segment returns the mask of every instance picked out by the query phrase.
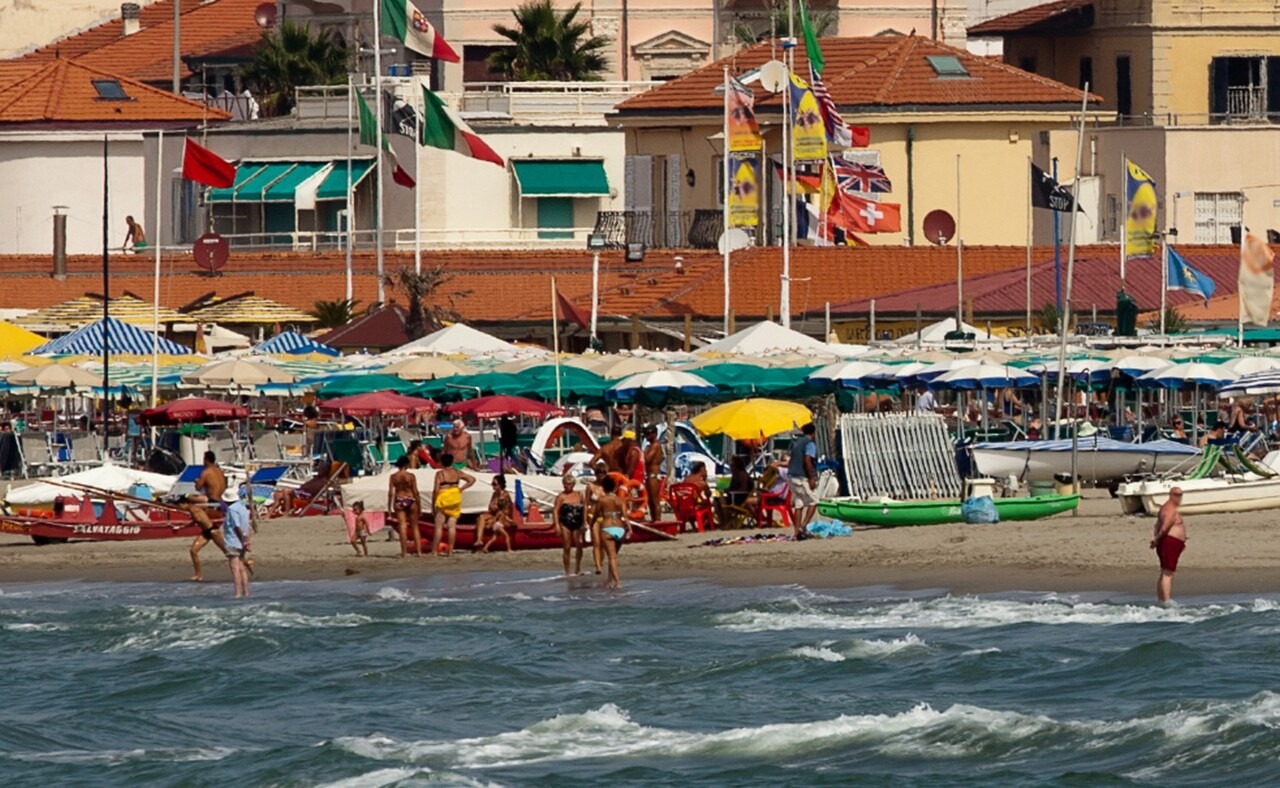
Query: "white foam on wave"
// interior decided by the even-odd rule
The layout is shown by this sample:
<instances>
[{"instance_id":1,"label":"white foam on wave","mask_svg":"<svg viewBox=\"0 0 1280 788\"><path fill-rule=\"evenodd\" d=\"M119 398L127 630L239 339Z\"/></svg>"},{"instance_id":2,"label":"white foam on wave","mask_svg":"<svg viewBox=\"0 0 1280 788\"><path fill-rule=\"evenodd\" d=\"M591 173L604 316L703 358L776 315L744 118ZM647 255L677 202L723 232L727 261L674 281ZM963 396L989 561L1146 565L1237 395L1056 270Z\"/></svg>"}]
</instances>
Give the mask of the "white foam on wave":
<instances>
[{"instance_id":1,"label":"white foam on wave","mask_svg":"<svg viewBox=\"0 0 1280 788\"><path fill-rule=\"evenodd\" d=\"M1048 625L1091 625L1106 626L1149 623L1196 623L1241 612L1266 613L1280 609L1280 604L1269 600L1257 600L1250 605L1229 604L1177 607L1131 604L1112 604L1072 601L1054 598L1029 601L950 596L929 600L915 600L872 606L849 607L832 610L800 605L794 611L744 610L720 615L715 618L718 627L738 632L761 632L803 629L832 630L889 629L934 629L989 628L1028 623Z\"/></svg>"},{"instance_id":2,"label":"white foam on wave","mask_svg":"<svg viewBox=\"0 0 1280 788\"><path fill-rule=\"evenodd\" d=\"M6 624L3 628L8 631L19 632L57 632L66 631L70 628L65 625L48 622L24 622L20 623Z\"/></svg>"},{"instance_id":3,"label":"white foam on wave","mask_svg":"<svg viewBox=\"0 0 1280 788\"><path fill-rule=\"evenodd\" d=\"M828 644L820 646L802 646L790 650L788 654L792 656L828 662L842 662L846 660L845 656L831 649Z\"/></svg>"},{"instance_id":4,"label":"white foam on wave","mask_svg":"<svg viewBox=\"0 0 1280 788\"><path fill-rule=\"evenodd\" d=\"M417 777L433 785L450 786L465 786L469 788L490 788L501 785L493 782L479 780L463 775L444 772L435 772L424 767L415 769L399 768L387 768L375 770L361 775L321 784L316 788L380 788L405 784L414 785L418 783ZM409 784L404 781L414 781Z\"/></svg>"},{"instance_id":5,"label":"white foam on wave","mask_svg":"<svg viewBox=\"0 0 1280 788\"><path fill-rule=\"evenodd\" d=\"M890 655L905 651L923 649L928 647L927 643L916 635L909 633L902 638L888 639L855 640L851 646L845 651L846 655L861 657L877 657Z\"/></svg>"},{"instance_id":6,"label":"white foam on wave","mask_svg":"<svg viewBox=\"0 0 1280 788\"><path fill-rule=\"evenodd\" d=\"M420 604L440 604L467 601L462 599L442 596L420 596L395 587L381 587L373 596L378 599L386 601L399 601Z\"/></svg>"},{"instance_id":7,"label":"white foam on wave","mask_svg":"<svg viewBox=\"0 0 1280 788\"><path fill-rule=\"evenodd\" d=\"M516 731L450 741L401 742L383 735L335 739L335 746L373 760L473 769L506 767L540 762L629 757L777 759L860 746L893 756L942 760L990 754L993 749L1032 745L1042 749L1078 751L1123 745L1124 741L1157 733L1171 743L1200 749L1220 738L1224 731L1241 726L1274 728L1280 726L1280 695L1265 692L1244 701L1191 703L1155 715L1118 720L1056 720L1046 716L959 704L940 710L924 703L896 714L845 715L825 720L737 728L715 732L686 731L645 726L632 721L627 712L612 704L579 714L563 714Z\"/></svg>"},{"instance_id":8,"label":"white foam on wave","mask_svg":"<svg viewBox=\"0 0 1280 788\"><path fill-rule=\"evenodd\" d=\"M237 753L237 749L222 747L185 748L86 750L65 750L13 753L10 757L23 761L81 765L97 765L114 766L137 761L166 762L193 762L218 761Z\"/></svg>"}]
</instances>

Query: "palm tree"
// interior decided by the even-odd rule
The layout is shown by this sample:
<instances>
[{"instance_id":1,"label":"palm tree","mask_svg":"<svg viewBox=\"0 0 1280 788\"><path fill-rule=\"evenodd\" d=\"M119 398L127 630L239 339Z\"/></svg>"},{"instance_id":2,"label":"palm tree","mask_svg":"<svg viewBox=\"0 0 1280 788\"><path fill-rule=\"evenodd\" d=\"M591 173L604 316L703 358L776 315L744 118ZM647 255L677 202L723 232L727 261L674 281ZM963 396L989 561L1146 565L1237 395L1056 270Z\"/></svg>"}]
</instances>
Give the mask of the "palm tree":
<instances>
[{"instance_id":1,"label":"palm tree","mask_svg":"<svg viewBox=\"0 0 1280 788\"><path fill-rule=\"evenodd\" d=\"M576 3L562 14L557 13L551 0L528 0L512 12L517 24L514 28L499 24L493 25L493 30L513 43L492 53L488 60L490 68L516 81L558 80L563 81L596 81L608 66L603 52L610 44L609 37L589 35L590 23L577 21L582 2Z\"/></svg>"},{"instance_id":2,"label":"palm tree","mask_svg":"<svg viewBox=\"0 0 1280 788\"><path fill-rule=\"evenodd\" d=\"M265 31L250 63L242 69L242 75L253 87L264 116L286 115L293 108L295 88L305 86L336 85L346 83L351 56L350 50L327 29L312 34L309 26L286 21L277 29Z\"/></svg>"},{"instance_id":3,"label":"palm tree","mask_svg":"<svg viewBox=\"0 0 1280 788\"><path fill-rule=\"evenodd\" d=\"M801 34L803 24L799 3L794 6L794 17L789 31L787 5L786 0L770 0L767 6L767 16L764 29L759 32L749 23L740 19L734 24L733 35L743 47L753 45L760 41L789 36L789 32L799 38ZM816 36L821 37L833 29L837 21L836 13L829 11L816 11L809 9L810 20Z\"/></svg>"},{"instance_id":4,"label":"palm tree","mask_svg":"<svg viewBox=\"0 0 1280 788\"><path fill-rule=\"evenodd\" d=\"M342 326L351 321L355 314L355 308L359 301L354 299L344 299L342 300L318 300L314 302L314 307L311 314L317 318L317 328L334 328Z\"/></svg>"},{"instance_id":5,"label":"palm tree","mask_svg":"<svg viewBox=\"0 0 1280 788\"><path fill-rule=\"evenodd\" d=\"M1053 303L1045 303L1040 309L1036 315L1037 323L1040 329L1046 333L1055 334L1059 331L1061 319L1061 315L1057 306Z\"/></svg>"},{"instance_id":6,"label":"palm tree","mask_svg":"<svg viewBox=\"0 0 1280 788\"><path fill-rule=\"evenodd\" d=\"M404 328L410 340L422 337L430 330L438 329L444 321L457 319L457 314L453 307L455 298L465 297L468 293L460 292L447 297L447 304L437 297L430 305L425 304L441 287L452 279L452 275L446 273L443 264L437 264L433 267L424 266L420 273L409 267L402 268L393 276L387 278L386 282L389 286L400 289L408 298L409 302Z\"/></svg>"},{"instance_id":7,"label":"palm tree","mask_svg":"<svg viewBox=\"0 0 1280 788\"><path fill-rule=\"evenodd\" d=\"M1169 305L1165 307L1165 334L1169 335L1185 333L1191 330L1191 325L1184 315L1175 306ZM1147 323L1146 327L1157 333L1160 329L1160 319L1158 311Z\"/></svg>"}]
</instances>

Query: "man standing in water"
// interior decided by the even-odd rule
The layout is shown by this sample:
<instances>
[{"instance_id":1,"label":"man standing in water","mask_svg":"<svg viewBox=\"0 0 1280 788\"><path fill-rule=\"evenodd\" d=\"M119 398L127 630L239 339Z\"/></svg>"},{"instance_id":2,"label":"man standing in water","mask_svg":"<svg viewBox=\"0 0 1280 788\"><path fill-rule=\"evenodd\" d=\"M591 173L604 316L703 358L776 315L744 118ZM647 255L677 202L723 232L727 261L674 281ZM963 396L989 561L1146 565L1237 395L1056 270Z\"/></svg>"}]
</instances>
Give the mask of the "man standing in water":
<instances>
[{"instance_id":1,"label":"man standing in water","mask_svg":"<svg viewBox=\"0 0 1280 788\"><path fill-rule=\"evenodd\" d=\"M1173 578L1180 556L1184 549L1187 537L1184 523L1179 511L1183 493L1181 487L1173 487L1170 491L1168 500L1161 507L1158 513L1150 546L1155 549L1159 560L1161 572L1157 585L1157 600L1162 603L1170 601Z\"/></svg>"},{"instance_id":2,"label":"man standing in water","mask_svg":"<svg viewBox=\"0 0 1280 788\"><path fill-rule=\"evenodd\" d=\"M236 598L246 598L250 596L250 576L247 564L249 547L250 519L248 510L235 491L228 489L222 494L221 499L226 506L226 510L223 528L224 552L229 562Z\"/></svg>"}]
</instances>

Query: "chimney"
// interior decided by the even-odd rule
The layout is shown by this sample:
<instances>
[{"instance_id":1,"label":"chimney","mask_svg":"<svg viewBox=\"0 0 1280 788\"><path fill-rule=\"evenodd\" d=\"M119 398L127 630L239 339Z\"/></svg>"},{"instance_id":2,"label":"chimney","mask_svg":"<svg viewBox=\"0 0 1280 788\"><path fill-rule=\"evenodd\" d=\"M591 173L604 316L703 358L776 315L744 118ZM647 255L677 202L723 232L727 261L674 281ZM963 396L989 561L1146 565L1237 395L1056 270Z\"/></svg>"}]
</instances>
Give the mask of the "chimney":
<instances>
[{"instance_id":1,"label":"chimney","mask_svg":"<svg viewBox=\"0 0 1280 788\"><path fill-rule=\"evenodd\" d=\"M135 34L141 29L140 18L140 12L141 8L139 4L134 2L126 2L121 5L121 15L123 23L122 38Z\"/></svg>"},{"instance_id":2,"label":"chimney","mask_svg":"<svg viewBox=\"0 0 1280 788\"><path fill-rule=\"evenodd\" d=\"M66 241L67 215L63 212L67 206L55 206L53 220L53 270L52 275L55 280L65 281L67 276Z\"/></svg>"}]
</instances>

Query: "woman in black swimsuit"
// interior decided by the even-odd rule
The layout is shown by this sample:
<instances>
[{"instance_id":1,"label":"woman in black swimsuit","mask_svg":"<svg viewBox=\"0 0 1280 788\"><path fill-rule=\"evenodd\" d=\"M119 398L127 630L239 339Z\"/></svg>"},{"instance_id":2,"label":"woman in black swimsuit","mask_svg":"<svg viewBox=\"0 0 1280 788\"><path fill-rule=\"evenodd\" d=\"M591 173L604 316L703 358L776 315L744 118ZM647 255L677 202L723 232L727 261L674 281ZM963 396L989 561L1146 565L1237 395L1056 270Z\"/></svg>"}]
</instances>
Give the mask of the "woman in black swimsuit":
<instances>
[{"instance_id":1,"label":"woman in black swimsuit","mask_svg":"<svg viewBox=\"0 0 1280 788\"><path fill-rule=\"evenodd\" d=\"M583 550L583 529L585 522L585 500L583 494L575 489L575 478L571 475L564 475L563 480L564 489L556 498L553 505L553 523L562 536L564 569L566 578L570 576L570 555L572 548L576 547L576 574L582 574L581 569Z\"/></svg>"}]
</instances>

